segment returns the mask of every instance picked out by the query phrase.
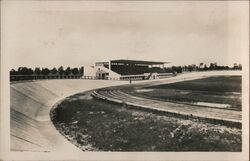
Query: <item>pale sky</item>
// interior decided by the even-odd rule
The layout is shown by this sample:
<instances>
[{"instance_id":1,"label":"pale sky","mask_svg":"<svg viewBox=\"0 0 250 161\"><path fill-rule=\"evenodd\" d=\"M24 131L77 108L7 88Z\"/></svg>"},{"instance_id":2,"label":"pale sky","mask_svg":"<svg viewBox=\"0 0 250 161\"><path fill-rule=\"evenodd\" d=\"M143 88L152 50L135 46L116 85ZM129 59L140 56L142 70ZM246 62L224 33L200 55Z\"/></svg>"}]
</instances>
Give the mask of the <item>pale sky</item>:
<instances>
[{"instance_id":1,"label":"pale sky","mask_svg":"<svg viewBox=\"0 0 250 161\"><path fill-rule=\"evenodd\" d=\"M245 46L241 45L249 39L247 35L249 26L248 19L248 2L226 1L210 1L206 2L190 1L177 2L163 1L154 2L146 1L139 1L135 2L129 1L118 2L112 1L108 2L100 1L30 1L22 2L14 1L10 2L6 1L2 4L1 17L2 15L2 54L8 55L9 65L12 69L21 66L36 67L58 67L61 65L74 67L86 65L93 65L95 61L104 61L112 59L127 59L161 61L170 61L174 65L183 65L216 62L220 65L230 65L242 62L242 54L249 54L242 51Z\"/></svg>"}]
</instances>

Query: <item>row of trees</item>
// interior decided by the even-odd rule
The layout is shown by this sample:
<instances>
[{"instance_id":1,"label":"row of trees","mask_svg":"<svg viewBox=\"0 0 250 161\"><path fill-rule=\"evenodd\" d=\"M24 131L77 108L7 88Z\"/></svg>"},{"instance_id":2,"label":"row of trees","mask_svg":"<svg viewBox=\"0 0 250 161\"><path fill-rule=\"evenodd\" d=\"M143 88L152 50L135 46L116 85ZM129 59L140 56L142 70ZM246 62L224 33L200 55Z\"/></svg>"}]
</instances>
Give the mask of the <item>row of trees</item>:
<instances>
[{"instance_id":1,"label":"row of trees","mask_svg":"<svg viewBox=\"0 0 250 161\"><path fill-rule=\"evenodd\" d=\"M10 71L10 75L19 75L30 76L34 75L37 76L44 75L46 76L50 74L55 75L61 75L59 76L66 75L83 75L84 73L84 69L83 67L77 68L78 67L73 68L67 67L65 70L63 66L58 67L60 68L55 68L55 67L51 69L47 68L42 68L36 67L35 69L24 67L19 67L17 70L13 69ZM214 63L210 63L210 65L208 67L206 64L202 63L201 62L198 66L194 64L190 65L180 66L174 66L167 68L163 69L166 71L164 72L173 73L191 72L194 71L201 71L220 70L242 70L242 65L240 64L235 63L234 62L233 67L225 66L218 66L216 62Z\"/></svg>"},{"instance_id":2,"label":"row of trees","mask_svg":"<svg viewBox=\"0 0 250 161\"><path fill-rule=\"evenodd\" d=\"M47 75L51 74L58 75L71 75L69 74L78 75L83 75L84 70L83 67L77 68L73 68L67 67L65 70L63 66L58 67L60 68L55 68L55 67L51 69L47 68L42 68L36 67L35 69L24 67L19 67L17 70L13 69L10 71L10 75L37 75L35 76L43 75Z\"/></svg>"},{"instance_id":3,"label":"row of trees","mask_svg":"<svg viewBox=\"0 0 250 161\"><path fill-rule=\"evenodd\" d=\"M201 62L198 66L194 64L190 65L180 66L173 66L169 68L165 68L166 73L167 72L178 73L186 72L199 71L203 71L220 70L242 70L242 65L240 64L234 63L233 66L234 67L224 66L217 65L216 61L215 63L210 63L210 64L208 67L207 64L202 63Z\"/></svg>"}]
</instances>

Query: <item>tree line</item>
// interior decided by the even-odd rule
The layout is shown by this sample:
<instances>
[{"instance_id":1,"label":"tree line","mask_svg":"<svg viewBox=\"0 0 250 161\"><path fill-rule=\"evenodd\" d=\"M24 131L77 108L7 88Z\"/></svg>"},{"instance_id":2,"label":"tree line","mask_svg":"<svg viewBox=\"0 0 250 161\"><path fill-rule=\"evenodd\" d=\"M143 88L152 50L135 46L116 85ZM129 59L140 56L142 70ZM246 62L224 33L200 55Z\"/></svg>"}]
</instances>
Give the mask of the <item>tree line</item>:
<instances>
[{"instance_id":1,"label":"tree line","mask_svg":"<svg viewBox=\"0 0 250 161\"><path fill-rule=\"evenodd\" d=\"M16 70L11 68L10 75L16 75L33 76L39 76L43 75L44 76L48 76L49 74L56 75L83 75L84 71L84 69L83 67L77 68L78 67L73 68L67 67L65 70L63 66L61 66L58 68L55 67L51 69L47 68L45 68L35 67L34 69L26 67L20 67Z\"/></svg>"},{"instance_id":2,"label":"tree line","mask_svg":"<svg viewBox=\"0 0 250 161\"><path fill-rule=\"evenodd\" d=\"M204 63L200 63L199 65L191 64L193 65L178 66L174 66L167 68L165 68L165 71L169 73L180 73L185 72L200 71L204 71L221 70L242 70L242 65L240 64L234 63L232 67L227 66L223 66L219 65L215 62L216 63L210 63L208 67L208 65Z\"/></svg>"}]
</instances>

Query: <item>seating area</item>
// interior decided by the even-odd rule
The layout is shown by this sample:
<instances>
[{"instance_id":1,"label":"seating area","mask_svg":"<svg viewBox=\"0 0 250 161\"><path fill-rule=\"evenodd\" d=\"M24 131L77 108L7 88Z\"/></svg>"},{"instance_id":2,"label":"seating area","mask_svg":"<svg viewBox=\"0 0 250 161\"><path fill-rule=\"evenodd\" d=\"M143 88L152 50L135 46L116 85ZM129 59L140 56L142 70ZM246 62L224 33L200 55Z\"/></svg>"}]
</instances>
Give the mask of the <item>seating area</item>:
<instances>
[{"instance_id":1,"label":"seating area","mask_svg":"<svg viewBox=\"0 0 250 161\"><path fill-rule=\"evenodd\" d=\"M119 74L124 75L137 75L147 73L165 73L164 69L163 69L159 67L154 67L150 68L146 66L140 67L142 66L129 67L131 66L123 66L117 67L111 66L111 70Z\"/></svg>"}]
</instances>

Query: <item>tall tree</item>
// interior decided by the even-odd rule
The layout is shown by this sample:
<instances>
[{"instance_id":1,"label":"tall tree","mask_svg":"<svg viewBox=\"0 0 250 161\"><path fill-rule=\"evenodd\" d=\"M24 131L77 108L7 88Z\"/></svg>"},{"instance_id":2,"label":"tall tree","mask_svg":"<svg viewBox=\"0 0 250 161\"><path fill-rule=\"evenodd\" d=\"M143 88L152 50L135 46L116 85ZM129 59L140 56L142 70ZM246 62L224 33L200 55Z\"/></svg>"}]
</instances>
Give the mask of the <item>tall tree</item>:
<instances>
[{"instance_id":1,"label":"tall tree","mask_svg":"<svg viewBox=\"0 0 250 161\"><path fill-rule=\"evenodd\" d=\"M209 69L212 70L216 69L215 68L215 64L214 63L210 63Z\"/></svg>"},{"instance_id":2,"label":"tall tree","mask_svg":"<svg viewBox=\"0 0 250 161\"><path fill-rule=\"evenodd\" d=\"M18 71L14 70L16 69L11 69L10 74L11 75L18 75Z\"/></svg>"},{"instance_id":3,"label":"tall tree","mask_svg":"<svg viewBox=\"0 0 250 161\"><path fill-rule=\"evenodd\" d=\"M63 66L60 66L58 69L59 74L62 75L64 74L64 70Z\"/></svg>"},{"instance_id":4,"label":"tall tree","mask_svg":"<svg viewBox=\"0 0 250 161\"><path fill-rule=\"evenodd\" d=\"M21 75L32 75L33 74L33 70L31 68L23 67L19 67L18 69L18 73Z\"/></svg>"},{"instance_id":5,"label":"tall tree","mask_svg":"<svg viewBox=\"0 0 250 161\"><path fill-rule=\"evenodd\" d=\"M74 68L71 70L74 75L80 74L79 73L79 72L78 68Z\"/></svg>"},{"instance_id":6,"label":"tall tree","mask_svg":"<svg viewBox=\"0 0 250 161\"><path fill-rule=\"evenodd\" d=\"M54 67L51 71L52 74L57 74L58 72L56 68Z\"/></svg>"},{"instance_id":7,"label":"tall tree","mask_svg":"<svg viewBox=\"0 0 250 161\"><path fill-rule=\"evenodd\" d=\"M84 66L80 67L79 72L81 75L84 75L84 67L82 67Z\"/></svg>"},{"instance_id":8,"label":"tall tree","mask_svg":"<svg viewBox=\"0 0 250 161\"><path fill-rule=\"evenodd\" d=\"M34 71L34 74L39 75L41 74L41 69L38 67L36 67Z\"/></svg>"},{"instance_id":9,"label":"tall tree","mask_svg":"<svg viewBox=\"0 0 250 161\"><path fill-rule=\"evenodd\" d=\"M69 67L67 67L65 71L65 74L68 75L71 73L71 68Z\"/></svg>"},{"instance_id":10,"label":"tall tree","mask_svg":"<svg viewBox=\"0 0 250 161\"><path fill-rule=\"evenodd\" d=\"M204 68L205 71L209 69L208 68L206 64L205 63Z\"/></svg>"},{"instance_id":11,"label":"tall tree","mask_svg":"<svg viewBox=\"0 0 250 161\"><path fill-rule=\"evenodd\" d=\"M42 68L41 74L42 73L44 75L48 75L50 72L51 71L47 68Z\"/></svg>"},{"instance_id":12,"label":"tall tree","mask_svg":"<svg viewBox=\"0 0 250 161\"><path fill-rule=\"evenodd\" d=\"M238 67L239 70L242 70L242 64L239 64Z\"/></svg>"},{"instance_id":13,"label":"tall tree","mask_svg":"<svg viewBox=\"0 0 250 161\"><path fill-rule=\"evenodd\" d=\"M34 72L32 68L28 68L27 70L27 74L30 75L34 74Z\"/></svg>"}]
</instances>

